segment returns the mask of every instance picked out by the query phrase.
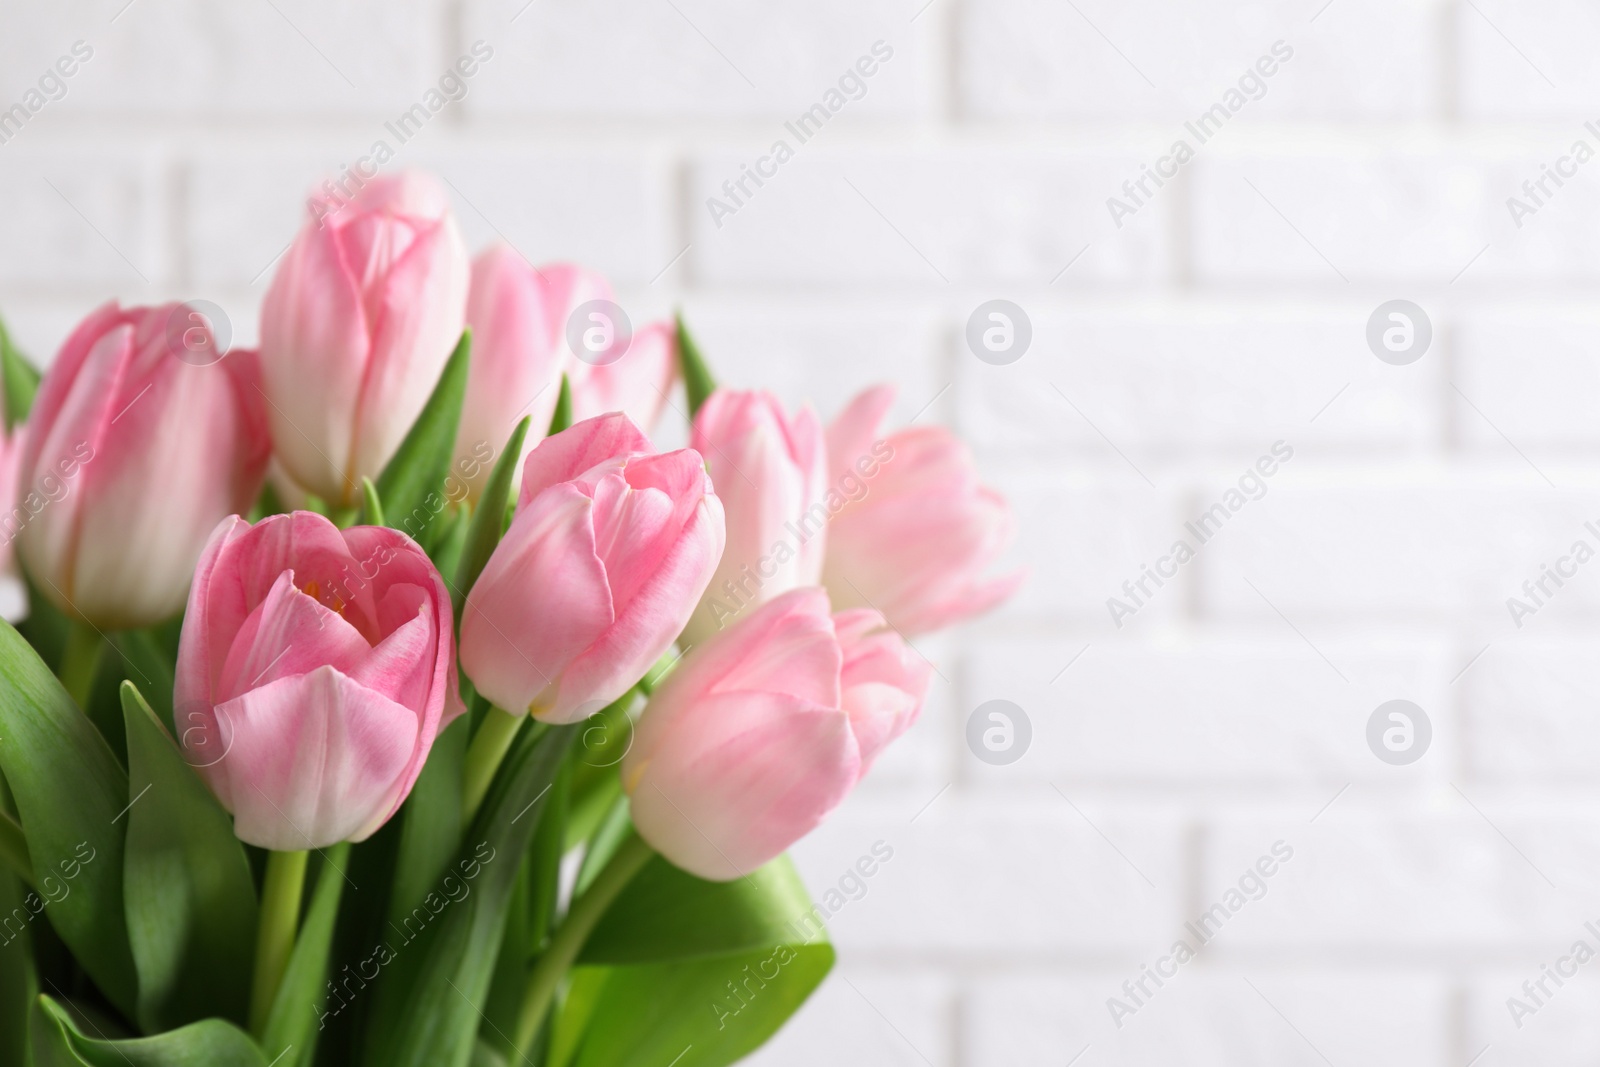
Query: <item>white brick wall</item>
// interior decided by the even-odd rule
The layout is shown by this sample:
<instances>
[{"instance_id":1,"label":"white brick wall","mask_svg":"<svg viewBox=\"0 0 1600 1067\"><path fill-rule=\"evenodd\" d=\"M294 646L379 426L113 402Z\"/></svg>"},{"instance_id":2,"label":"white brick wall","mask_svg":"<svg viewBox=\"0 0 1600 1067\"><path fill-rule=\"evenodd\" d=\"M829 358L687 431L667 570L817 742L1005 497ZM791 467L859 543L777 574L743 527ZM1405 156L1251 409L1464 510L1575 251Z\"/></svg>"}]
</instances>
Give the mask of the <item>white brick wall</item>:
<instances>
[{"instance_id":1,"label":"white brick wall","mask_svg":"<svg viewBox=\"0 0 1600 1067\"><path fill-rule=\"evenodd\" d=\"M1584 167L1518 227L1505 203L1600 121L1599 15L1574 0L1165 0L780 0L406 0L401 4L89 0L0 10L0 109L11 105L81 39L94 53L0 154L0 309L27 350L47 360L73 323L100 300L204 296L229 308L239 342L253 342L261 296L310 186L360 155L477 40L494 55L396 160L444 174L471 244L506 238L534 260L572 257L611 273L637 322L682 305L725 379L774 387L831 415L856 387L884 377L900 383L899 415L956 424L1015 503L1030 586L996 616L920 647L940 668L927 716L797 857L818 894L879 839L896 855L834 922L840 970L757 1063L912 1065L1578 1065L1600 1054L1596 975L1582 975L1516 1028L1505 1003L1600 917L1600 564L1583 570L1518 628L1505 604L1600 519L1599 163ZM1280 838L1296 854L1190 964L1119 1030L1106 1005ZM1295 458L1122 627L1105 606L1280 439ZM1106 206L1280 39L1295 50L1252 99L1120 228ZM880 39L895 50L840 113L719 225L706 206ZM1364 342L1370 312L1394 297L1418 301L1433 320L1432 349L1408 367L1378 362ZM1012 366L980 364L961 339L969 313L1002 296L1031 316L1033 348ZM966 750L967 715L995 697L1022 705L1035 733L1021 762L992 768ZM1394 697L1425 707L1435 736L1419 763L1387 766L1366 747L1367 718Z\"/></svg>"}]
</instances>

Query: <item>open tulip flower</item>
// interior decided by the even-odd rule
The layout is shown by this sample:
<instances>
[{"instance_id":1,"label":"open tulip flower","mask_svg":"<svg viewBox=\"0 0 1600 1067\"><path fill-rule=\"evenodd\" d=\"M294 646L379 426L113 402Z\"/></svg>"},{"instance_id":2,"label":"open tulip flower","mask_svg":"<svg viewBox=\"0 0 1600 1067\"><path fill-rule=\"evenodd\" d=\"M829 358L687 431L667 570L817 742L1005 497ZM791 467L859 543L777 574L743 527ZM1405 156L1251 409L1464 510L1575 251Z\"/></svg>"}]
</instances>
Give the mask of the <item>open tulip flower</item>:
<instances>
[{"instance_id":1,"label":"open tulip flower","mask_svg":"<svg viewBox=\"0 0 1600 1067\"><path fill-rule=\"evenodd\" d=\"M433 565L419 547L399 531L370 526L340 530L319 514L296 512L266 518L253 527L234 516L218 526L197 567L178 658L175 694L182 740L223 806L234 815L237 836L263 848L294 851L365 839L385 823L408 795L440 729L460 712L448 592Z\"/></svg>"},{"instance_id":2,"label":"open tulip flower","mask_svg":"<svg viewBox=\"0 0 1600 1067\"><path fill-rule=\"evenodd\" d=\"M74 330L41 380L0 330L0 780L0 1067L101 1063L235 1067L603 1067L618 1063L727 1067L765 1043L823 981L835 960L825 919L784 853L831 814L921 713L933 670L904 635L943 627L998 603L1019 579L989 576L1012 525L1004 500L979 482L971 453L942 428L881 429L892 392L867 391L826 429L813 411L765 391L719 387L682 319L628 330L603 276L577 265L535 267L505 246L469 259L440 182L421 174L361 171L326 184L279 267L261 309L260 350L221 351L198 302L153 308L100 307ZM682 397L690 448L658 450L647 432Z\"/></svg>"}]
</instances>

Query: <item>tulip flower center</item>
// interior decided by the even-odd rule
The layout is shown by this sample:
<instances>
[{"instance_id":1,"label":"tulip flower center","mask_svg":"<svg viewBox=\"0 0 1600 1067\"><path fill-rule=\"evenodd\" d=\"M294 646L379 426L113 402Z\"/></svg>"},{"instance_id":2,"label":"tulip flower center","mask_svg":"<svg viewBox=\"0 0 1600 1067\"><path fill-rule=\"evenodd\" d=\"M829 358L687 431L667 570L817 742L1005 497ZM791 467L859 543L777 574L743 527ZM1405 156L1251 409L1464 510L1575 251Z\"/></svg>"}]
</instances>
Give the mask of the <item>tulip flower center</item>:
<instances>
[{"instance_id":1,"label":"tulip flower center","mask_svg":"<svg viewBox=\"0 0 1600 1067\"><path fill-rule=\"evenodd\" d=\"M339 615L344 618L347 602L330 591L328 598L322 597L322 590L320 581L312 578L299 587L303 592Z\"/></svg>"}]
</instances>

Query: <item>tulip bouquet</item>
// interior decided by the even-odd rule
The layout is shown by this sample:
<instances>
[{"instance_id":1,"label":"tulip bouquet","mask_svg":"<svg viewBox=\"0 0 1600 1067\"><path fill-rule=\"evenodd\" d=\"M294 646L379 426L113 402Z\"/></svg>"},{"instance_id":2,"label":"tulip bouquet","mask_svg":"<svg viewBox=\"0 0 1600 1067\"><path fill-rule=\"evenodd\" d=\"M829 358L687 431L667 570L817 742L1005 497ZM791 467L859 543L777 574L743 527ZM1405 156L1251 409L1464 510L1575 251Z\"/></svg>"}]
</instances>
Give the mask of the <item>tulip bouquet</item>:
<instances>
[{"instance_id":1,"label":"tulip bouquet","mask_svg":"<svg viewBox=\"0 0 1600 1067\"><path fill-rule=\"evenodd\" d=\"M0 608L15 625L0 623L0 1065L690 1066L731 1064L767 1040L821 982L834 960L822 919L784 852L834 809L921 709L932 668L905 641L997 604L1020 579L985 575L1010 531L1007 505L977 480L969 451L938 427L884 430L891 390L867 391L827 426L765 393L719 389L682 322L616 329L606 281L573 266L534 267L504 247L470 260L439 185L422 174L371 179L345 200L313 203L264 300L259 351L223 350L201 305L98 309L69 336L42 380L0 333L6 431L0 437ZM689 415L691 447L661 452L645 433L668 407Z\"/></svg>"}]
</instances>

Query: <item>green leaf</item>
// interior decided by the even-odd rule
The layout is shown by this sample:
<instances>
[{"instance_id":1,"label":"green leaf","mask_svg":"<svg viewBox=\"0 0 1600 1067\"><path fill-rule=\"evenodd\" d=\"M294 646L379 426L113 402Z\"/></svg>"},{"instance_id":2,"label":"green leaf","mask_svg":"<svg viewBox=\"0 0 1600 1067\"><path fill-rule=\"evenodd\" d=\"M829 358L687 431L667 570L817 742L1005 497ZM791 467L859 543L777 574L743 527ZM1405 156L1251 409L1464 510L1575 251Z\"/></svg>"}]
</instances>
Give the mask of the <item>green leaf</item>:
<instances>
[{"instance_id":1,"label":"green leaf","mask_svg":"<svg viewBox=\"0 0 1600 1067\"><path fill-rule=\"evenodd\" d=\"M716 383L704 360L697 344L690 334L680 311L675 318L678 355L685 386L691 420L716 388Z\"/></svg>"},{"instance_id":2,"label":"green leaf","mask_svg":"<svg viewBox=\"0 0 1600 1067\"><path fill-rule=\"evenodd\" d=\"M467 543L470 526L470 514L466 505L451 508L447 518L442 522L436 522L431 529L431 542L423 546L442 575L453 575L459 566L459 561Z\"/></svg>"},{"instance_id":3,"label":"green leaf","mask_svg":"<svg viewBox=\"0 0 1600 1067\"><path fill-rule=\"evenodd\" d=\"M443 506L443 492L450 465L465 391L471 346L471 329L464 331L427 403L375 484L392 524L420 543L426 543L425 534ZM440 509L429 505L430 495L440 500Z\"/></svg>"},{"instance_id":4,"label":"green leaf","mask_svg":"<svg viewBox=\"0 0 1600 1067\"><path fill-rule=\"evenodd\" d=\"M511 750L463 844L449 877L466 890L455 896L444 883L431 892L428 906L415 912L417 932L401 931L393 946L394 959L378 980L378 1004L368 1027L364 1062L371 1067L467 1067L471 1060L521 864L541 814L541 805L576 734L574 727L554 727L541 732L524 730Z\"/></svg>"},{"instance_id":5,"label":"green leaf","mask_svg":"<svg viewBox=\"0 0 1600 1067\"><path fill-rule=\"evenodd\" d=\"M711 882L694 877L657 856L627 885L586 942L568 1000L557 1022L553 1065L648 1067L683 1055L677 1066L717 1067L734 1062L765 1042L818 986L835 959L821 919L788 857L782 857L744 878L729 882Z\"/></svg>"},{"instance_id":6,"label":"green leaf","mask_svg":"<svg viewBox=\"0 0 1600 1067\"><path fill-rule=\"evenodd\" d=\"M546 436L552 436L569 428L572 422L572 394L569 376L564 371L560 380L557 402L553 410L551 421Z\"/></svg>"},{"instance_id":7,"label":"green leaf","mask_svg":"<svg viewBox=\"0 0 1600 1067\"><path fill-rule=\"evenodd\" d=\"M128 803L128 778L107 744L34 651L11 626L0 621L0 752L0 768L10 785L41 889L48 898L60 894L44 913L102 992L129 1018L136 1017L137 978L128 938L123 895L125 809Z\"/></svg>"},{"instance_id":8,"label":"green leaf","mask_svg":"<svg viewBox=\"0 0 1600 1067\"><path fill-rule=\"evenodd\" d=\"M27 360L11 341L3 322L0 320L0 386L3 386L5 427L9 431L26 420L41 378L40 372Z\"/></svg>"},{"instance_id":9,"label":"green leaf","mask_svg":"<svg viewBox=\"0 0 1600 1067\"><path fill-rule=\"evenodd\" d=\"M408 800L401 812L401 834L388 918L396 925L414 910L449 871L460 848L463 830L463 762L470 735L470 717L462 715L438 736Z\"/></svg>"},{"instance_id":10,"label":"green leaf","mask_svg":"<svg viewBox=\"0 0 1600 1067\"><path fill-rule=\"evenodd\" d=\"M139 1022L146 1032L162 1031L213 1015L242 1023L247 1016L258 909L255 886L244 849L233 833L232 821L165 732L133 683L124 681L121 692L129 751L130 798L125 866L125 902L131 946L139 977Z\"/></svg>"},{"instance_id":11,"label":"green leaf","mask_svg":"<svg viewBox=\"0 0 1600 1067\"><path fill-rule=\"evenodd\" d=\"M219 1020L208 1020L153 1037L115 1040L86 1037L65 1007L47 995L38 997L32 1013L31 1027L36 1067L217 1067L268 1067L268 1062L249 1036L232 1024Z\"/></svg>"},{"instance_id":12,"label":"green leaf","mask_svg":"<svg viewBox=\"0 0 1600 1067\"><path fill-rule=\"evenodd\" d=\"M39 992L29 928L16 930L14 922L10 928L0 925L0 1067L22 1067L29 1062L27 1056L28 1021L31 1008ZM13 874L0 867L0 915L11 916L25 906L26 886Z\"/></svg>"},{"instance_id":13,"label":"green leaf","mask_svg":"<svg viewBox=\"0 0 1600 1067\"><path fill-rule=\"evenodd\" d=\"M342 843L316 853L323 858L310 905L299 932L288 965L262 1035L261 1045L270 1055L284 1057L276 1062L279 1067L295 1067L312 1063L324 1011L336 1010L327 1001L326 988L335 924L342 895L351 845Z\"/></svg>"},{"instance_id":14,"label":"green leaf","mask_svg":"<svg viewBox=\"0 0 1600 1067\"><path fill-rule=\"evenodd\" d=\"M386 526L383 507L377 490L369 478L362 476L361 481L363 496L363 508L361 520L363 525L376 526Z\"/></svg>"},{"instance_id":15,"label":"green leaf","mask_svg":"<svg viewBox=\"0 0 1600 1067\"><path fill-rule=\"evenodd\" d=\"M472 517L466 543L457 568L455 585L452 591L456 618L459 624L463 602L504 534L503 516L511 496L512 483L521 457L522 445L531 422L531 416L522 419L514 429L493 468Z\"/></svg>"}]
</instances>

